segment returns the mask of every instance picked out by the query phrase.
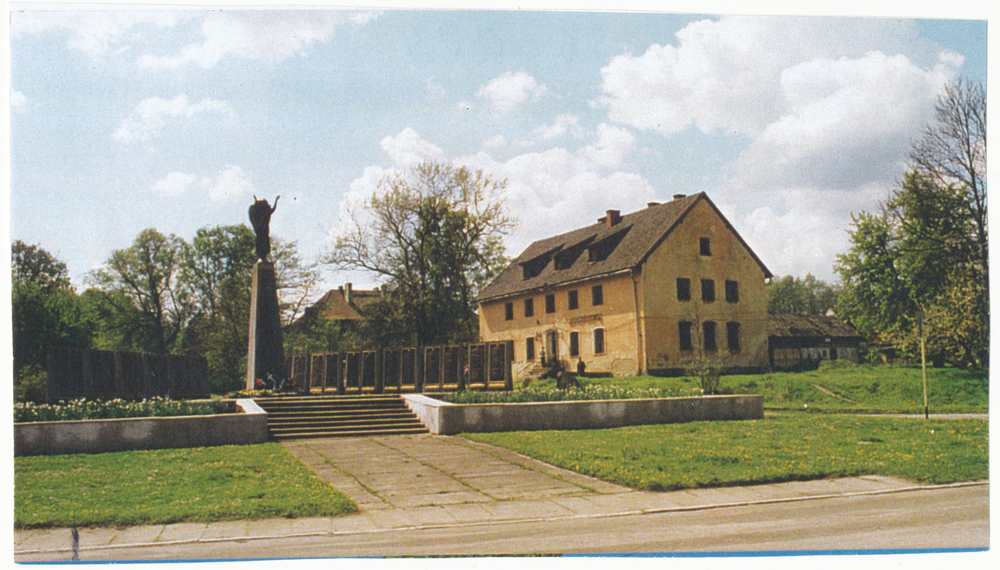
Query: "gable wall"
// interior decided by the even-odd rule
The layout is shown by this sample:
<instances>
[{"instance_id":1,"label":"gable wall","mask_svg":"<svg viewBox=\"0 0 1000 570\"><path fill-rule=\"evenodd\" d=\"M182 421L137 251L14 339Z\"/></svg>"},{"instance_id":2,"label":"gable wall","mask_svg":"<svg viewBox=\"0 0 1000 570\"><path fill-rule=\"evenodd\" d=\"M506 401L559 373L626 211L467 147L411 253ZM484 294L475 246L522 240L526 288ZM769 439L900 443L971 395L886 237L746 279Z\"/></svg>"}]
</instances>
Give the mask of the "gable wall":
<instances>
[{"instance_id":1,"label":"gable wall","mask_svg":"<svg viewBox=\"0 0 1000 570\"><path fill-rule=\"evenodd\" d=\"M641 314L645 360L649 370L677 369L683 367L685 360L702 353L702 323L710 320L716 322L716 340L720 353L727 350L727 322L740 323L740 351L726 355L726 366L741 368L763 367L767 365L767 322L764 271L725 223L706 201L700 201L651 255L642 268ZM680 351L679 321L691 321L694 351ZM691 300L678 301L677 277L690 278ZM701 279L714 280L715 302L707 303L702 301ZM738 284L739 299L737 303L726 302L725 280L735 280ZM702 236L710 238L712 256L701 256L699 240Z\"/></svg>"}]
</instances>

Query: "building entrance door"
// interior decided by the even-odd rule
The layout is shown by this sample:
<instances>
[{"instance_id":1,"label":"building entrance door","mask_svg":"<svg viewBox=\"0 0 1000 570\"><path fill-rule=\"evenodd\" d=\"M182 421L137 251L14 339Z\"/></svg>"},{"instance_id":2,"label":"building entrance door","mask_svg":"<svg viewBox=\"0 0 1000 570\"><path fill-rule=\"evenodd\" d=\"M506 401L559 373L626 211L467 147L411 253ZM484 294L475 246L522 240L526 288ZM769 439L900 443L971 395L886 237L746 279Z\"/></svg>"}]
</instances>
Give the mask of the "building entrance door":
<instances>
[{"instance_id":1,"label":"building entrance door","mask_svg":"<svg viewBox=\"0 0 1000 570\"><path fill-rule=\"evenodd\" d=\"M558 360L558 335L556 331L551 331L546 334L547 344L546 349L552 360Z\"/></svg>"}]
</instances>

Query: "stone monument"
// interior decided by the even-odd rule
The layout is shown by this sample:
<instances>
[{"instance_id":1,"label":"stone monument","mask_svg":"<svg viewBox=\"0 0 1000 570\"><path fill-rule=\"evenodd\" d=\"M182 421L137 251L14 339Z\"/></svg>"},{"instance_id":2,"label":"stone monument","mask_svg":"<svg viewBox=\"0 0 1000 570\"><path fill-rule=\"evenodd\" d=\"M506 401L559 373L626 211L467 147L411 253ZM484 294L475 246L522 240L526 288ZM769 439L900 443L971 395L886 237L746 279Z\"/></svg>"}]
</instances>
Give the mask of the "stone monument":
<instances>
[{"instance_id":1,"label":"stone monument","mask_svg":"<svg viewBox=\"0 0 1000 570\"><path fill-rule=\"evenodd\" d=\"M253 269L249 326L249 339L246 388L249 390L258 389L257 380L261 380L268 389L275 389L283 385L286 375L274 264L269 260L270 250L269 224L271 216L275 211L279 195L272 207L265 199L259 200L254 196L255 202L249 207L249 217L256 235L255 251L258 258Z\"/></svg>"}]
</instances>

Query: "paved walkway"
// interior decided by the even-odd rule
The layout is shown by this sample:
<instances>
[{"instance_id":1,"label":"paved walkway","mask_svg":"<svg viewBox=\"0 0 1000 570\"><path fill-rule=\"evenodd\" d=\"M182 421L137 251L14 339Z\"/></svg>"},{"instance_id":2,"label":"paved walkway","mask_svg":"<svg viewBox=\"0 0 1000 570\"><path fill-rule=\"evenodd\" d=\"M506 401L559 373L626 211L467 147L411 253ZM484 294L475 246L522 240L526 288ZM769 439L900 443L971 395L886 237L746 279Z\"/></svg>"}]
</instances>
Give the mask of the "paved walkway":
<instances>
[{"instance_id":1,"label":"paved walkway","mask_svg":"<svg viewBox=\"0 0 1000 570\"><path fill-rule=\"evenodd\" d=\"M358 503L358 514L333 518L277 519L139 526L118 529L100 528L79 529L79 560L115 559L115 549L156 548L157 558L185 559L190 545L298 536L359 535L403 529L463 527L517 521L539 521L574 518L614 517L775 502L806 500L833 496L895 492L916 487L912 482L878 476L657 493L636 491L564 470L503 449L454 437L419 435L286 442L286 447L319 475ZM72 558L71 529L15 530L15 561L68 561Z\"/></svg>"}]
</instances>

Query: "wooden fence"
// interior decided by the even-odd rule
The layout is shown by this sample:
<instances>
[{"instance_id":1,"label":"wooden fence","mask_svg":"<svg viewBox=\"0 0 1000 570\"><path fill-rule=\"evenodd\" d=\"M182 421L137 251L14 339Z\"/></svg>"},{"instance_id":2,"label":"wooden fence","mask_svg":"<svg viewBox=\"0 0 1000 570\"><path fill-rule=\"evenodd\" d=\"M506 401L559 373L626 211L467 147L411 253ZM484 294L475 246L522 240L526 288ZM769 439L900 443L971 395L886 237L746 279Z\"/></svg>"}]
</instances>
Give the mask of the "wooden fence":
<instances>
[{"instance_id":1,"label":"wooden fence","mask_svg":"<svg viewBox=\"0 0 1000 570\"><path fill-rule=\"evenodd\" d=\"M135 400L160 396L168 396L173 399L205 398L209 396L209 381L207 360L200 356L162 355L140 353L49 347L47 351L47 401L52 402L80 398L109 400L117 398Z\"/></svg>"},{"instance_id":2,"label":"wooden fence","mask_svg":"<svg viewBox=\"0 0 1000 570\"><path fill-rule=\"evenodd\" d=\"M293 355L286 357L286 368L297 389L308 392L345 394L450 391L466 389L491 390L511 390L513 386L511 368L513 357L513 343L500 342L426 347L422 349L406 348Z\"/></svg>"}]
</instances>

